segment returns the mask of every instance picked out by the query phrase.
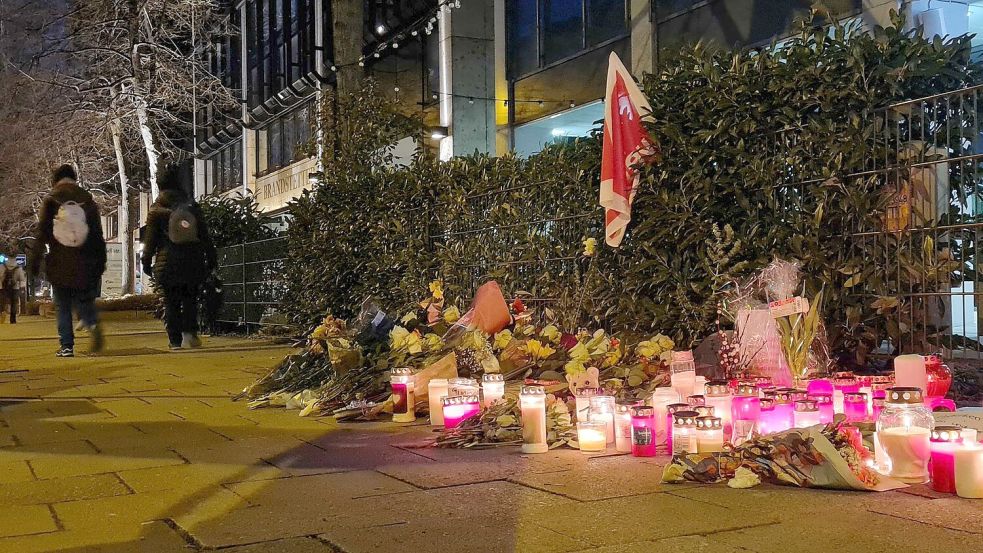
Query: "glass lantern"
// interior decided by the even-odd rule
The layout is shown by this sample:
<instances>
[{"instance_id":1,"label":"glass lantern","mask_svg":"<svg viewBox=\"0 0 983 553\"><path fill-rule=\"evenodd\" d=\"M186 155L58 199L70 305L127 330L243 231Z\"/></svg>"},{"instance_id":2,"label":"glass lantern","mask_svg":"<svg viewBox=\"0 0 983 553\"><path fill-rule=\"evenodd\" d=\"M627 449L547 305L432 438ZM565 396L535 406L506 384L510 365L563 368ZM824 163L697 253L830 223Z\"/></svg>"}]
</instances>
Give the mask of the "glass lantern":
<instances>
[{"instance_id":1,"label":"glass lantern","mask_svg":"<svg viewBox=\"0 0 983 553\"><path fill-rule=\"evenodd\" d=\"M706 417L697 417L695 433L698 453L707 453L722 452L724 449L724 441L722 424L719 417L708 416Z\"/></svg>"},{"instance_id":2,"label":"glass lantern","mask_svg":"<svg viewBox=\"0 0 983 553\"><path fill-rule=\"evenodd\" d=\"M956 493L955 470L955 451L963 447L961 431L962 427L955 425L935 426L931 434L930 443L931 450L929 467L932 490L943 493Z\"/></svg>"},{"instance_id":3,"label":"glass lantern","mask_svg":"<svg viewBox=\"0 0 983 553\"><path fill-rule=\"evenodd\" d=\"M412 368L406 367L393 368L391 374L391 384L393 403L393 422L400 423L410 423L415 421L414 373Z\"/></svg>"},{"instance_id":4,"label":"glass lantern","mask_svg":"<svg viewBox=\"0 0 983 553\"><path fill-rule=\"evenodd\" d=\"M878 441L884 457L882 469L891 477L907 483L923 483L929 480L928 464L930 457L930 440L934 422L931 411L924 405L922 389L915 387L894 387L887 390L884 407L877 420L876 427Z\"/></svg>"},{"instance_id":5,"label":"glass lantern","mask_svg":"<svg viewBox=\"0 0 983 553\"><path fill-rule=\"evenodd\" d=\"M832 393L818 392L816 393L808 393L808 399L816 402L819 412L821 423L826 424L832 423L834 419L834 399Z\"/></svg>"},{"instance_id":6,"label":"glass lantern","mask_svg":"<svg viewBox=\"0 0 983 553\"><path fill-rule=\"evenodd\" d=\"M670 372L670 378L671 386L676 392L680 398L685 398L696 393L696 381L695 362L693 353L690 349L689 351L674 351L671 353Z\"/></svg>"},{"instance_id":7,"label":"glass lantern","mask_svg":"<svg viewBox=\"0 0 983 553\"><path fill-rule=\"evenodd\" d=\"M706 389L706 405L715 407L715 416L719 417L723 426L725 439L732 435L732 408L733 398L727 381L719 380L707 382Z\"/></svg>"},{"instance_id":8,"label":"glass lantern","mask_svg":"<svg viewBox=\"0 0 983 553\"><path fill-rule=\"evenodd\" d=\"M750 438L760 417L761 405L757 386L752 383L740 383L737 388L737 394L732 401L732 442L737 446Z\"/></svg>"},{"instance_id":9,"label":"glass lantern","mask_svg":"<svg viewBox=\"0 0 983 553\"><path fill-rule=\"evenodd\" d=\"M655 440L656 426L656 417L654 408L649 406L638 405L631 407L631 452L634 457L651 457L656 455L656 444Z\"/></svg>"},{"instance_id":10,"label":"glass lantern","mask_svg":"<svg viewBox=\"0 0 983 553\"><path fill-rule=\"evenodd\" d=\"M696 421L698 414L694 411L677 411L674 415L672 449L672 455L678 455L697 452L696 429Z\"/></svg>"},{"instance_id":11,"label":"glass lantern","mask_svg":"<svg viewBox=\"0 0 983 553\"><path fill-rule=\"evenodd\" d=\"M794 403L794 410L793 419L795 428L806 428L821 424L821 418L817 403L813 400L805 399L807 400L799 400Z\"/></svg>"}]
</instances>

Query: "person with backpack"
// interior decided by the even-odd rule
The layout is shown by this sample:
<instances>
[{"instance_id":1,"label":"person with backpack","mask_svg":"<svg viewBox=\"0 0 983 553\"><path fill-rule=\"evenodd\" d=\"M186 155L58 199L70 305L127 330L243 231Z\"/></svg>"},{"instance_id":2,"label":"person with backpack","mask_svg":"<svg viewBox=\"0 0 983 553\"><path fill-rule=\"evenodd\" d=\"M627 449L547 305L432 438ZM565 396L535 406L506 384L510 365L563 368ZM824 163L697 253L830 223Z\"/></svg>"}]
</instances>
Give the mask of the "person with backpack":
<instances>
[{"instance_id":1,"label":"person with backpack","mask_svg":"<svg viewBox=\"0 0 983 553\"><path fill-rule=\"evenodd\" d=\"M201 347L198 329L199 295L201 287L216 264L216 251L200 208L180 186L177 166L170 165L163 171L158 182L161 192L149 211L143 241L142 265L145 274L151 274L157 288L163 295L165 324L171 350Z\"/></svg>"},{"instance_id":2,"label":"person with backpack","mask_svg":"<svg viewBox=\"0 0 983 553\"><path fill-rule=\"evenodd\" d=\"M12 258L8 258L5 263L0 264L0 289L5 297L10 310L10 324L17 324L18 299L21 293L27 286L27 280L23 268L18 265L16 259Z\"/></svg>"},{"instance_id":3,"label":"person with backpack","mask_svg":"<svg viewBox=\"0 0 983 553\"><path fill-rule=\"evenodd\" d=\"M90 193L78 186L76 173L72 165L62 165L52 173L53 190L44 198L40 209L37 235L30 260L32 274L38 274L43 258L45 266L44 273L51 286L57 310L57 324L60 342L57 357L73 357L75 342L73 323L73 308L77 311L80 319L91 331L91 353L102 351L103 336L95 304L100 289L101 279L106 267L107 252L102 230L99 210Z\"/></svg>"}]
</instances>

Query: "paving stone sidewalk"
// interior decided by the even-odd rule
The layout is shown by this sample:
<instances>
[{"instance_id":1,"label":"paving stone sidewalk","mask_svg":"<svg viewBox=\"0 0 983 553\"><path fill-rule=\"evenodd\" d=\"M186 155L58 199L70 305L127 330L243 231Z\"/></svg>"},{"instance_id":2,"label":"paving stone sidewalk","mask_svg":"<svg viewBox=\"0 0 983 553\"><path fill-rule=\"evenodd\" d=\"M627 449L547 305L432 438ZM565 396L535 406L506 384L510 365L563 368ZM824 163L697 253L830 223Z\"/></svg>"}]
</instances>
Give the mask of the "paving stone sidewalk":
<instances>
[{"instance_id":1,"label":"paving stone sidewalk","mask_svg":"<svg viewBox=\"0 0 983 553\"><path fill-rule=\"evenodd\" d=\"M665 457L645 460L613 455L589 457L571 450L526 457L514 449L468 451L427 449L428 426L399 427L385 423L339 425L328 419L305 419L283 410L251 410L229 398L273 365L288 349L248 338L210 338L202 351L168 352L159 321L117 314L109 319L108 351L98 356L55 359L54 321L28 318L18 326L0 325L0 552L28 553L38 551L167 553L212 550L235 552L607 552L860 552L937 551L951 553L983 552L983 503L934 494L924 487L880 494L799 490L766 486L736 491L721 486L665 485L658 483Z\"/></svg>"}]
</instances>

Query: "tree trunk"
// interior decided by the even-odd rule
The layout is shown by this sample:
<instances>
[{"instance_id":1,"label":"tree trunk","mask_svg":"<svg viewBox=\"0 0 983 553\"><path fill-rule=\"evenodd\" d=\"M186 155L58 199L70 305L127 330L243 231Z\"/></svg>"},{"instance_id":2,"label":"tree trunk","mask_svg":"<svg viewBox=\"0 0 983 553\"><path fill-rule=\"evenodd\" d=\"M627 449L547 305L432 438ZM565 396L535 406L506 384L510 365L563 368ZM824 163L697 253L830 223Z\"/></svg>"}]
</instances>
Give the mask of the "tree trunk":
<instances>
[{"instance_id":1,"label":"tree trunk","mask_svg":"<svg viewBox=\"0 0 983 553\"><path fill-rule=\"evenodd\" d=\"M119 226L119 237L121 244L122 268L122 281L121 291L122 295L133 293L133 257L130 250L132 244L130 214L130 206L128 190L128 177L126 171L124 153L122 147L120 122L116 119L112 119L109 124L111 134L119 172L120 188L120 201L118 210Z\"/></svg>"},{"instance_id":2,"label":"tree trunk","mask_svg":"<svg viewBox=\"0 0 983 553\"><path fill-rule=\"evenodd\" d=\"M353 93L358 89L364 74L364 69L357 64L362 54L363 38L363 0L340 0L332 3L334 63L338 69L337 74L337 93L344 95Z\"/></svg>"},{"instance_id":3,"label":"tree trunk","mask_svg":"<svg viewBox=\"0 0 983 553\"><path fill-rule=\"evenodd\" d=\"M151 200L156 200L159 194L159 189L157 180L158 166L158 152L155 145L152 131L149 124L149 119L146 101L136 90L132 91L135 110L137 115L140 134L142 138L148 162L148 178L151 189Z\"/></svg>"}]
</instances>

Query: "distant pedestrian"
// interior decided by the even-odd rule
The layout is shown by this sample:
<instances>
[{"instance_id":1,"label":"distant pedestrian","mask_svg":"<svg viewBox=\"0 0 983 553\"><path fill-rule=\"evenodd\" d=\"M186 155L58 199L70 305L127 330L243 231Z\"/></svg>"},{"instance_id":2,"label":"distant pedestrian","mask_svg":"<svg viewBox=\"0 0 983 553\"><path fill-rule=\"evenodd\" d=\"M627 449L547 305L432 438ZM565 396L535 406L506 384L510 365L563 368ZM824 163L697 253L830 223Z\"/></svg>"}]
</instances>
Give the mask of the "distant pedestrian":
<instances>
[{"instance_id":1,"label":"distant pedestrian","mask_svg":"<svg viewBox=\"0 0 983 553\"><path fill-rule=\"evenodd\" d=\"M4 264L0 265L0 287L10 310L10 323L15 325L17 321L18 301L20 296L27 287L27 281L25 273L22 267L12 258L8 258Z\"/></svg>"},{"instance_id":2,"label":"distant pedestrian","mask_svg":"<svg viewBox=\"0 0 983 553\"><path fill-rule=\"evenodd\" d=\"M78 186L76 172L71 165L63 165L54 170L52 178L53 190L43 201L40 210L37 236L31 261L31 273L38 274L43 257L45 265L44 274L51 285L57 310L57 322L60 344L57 357L73 357L75 342L73 326L73 308L78 311L78 316L91 332L91 352L99 352L103 346L103 334L99 324L95 301L99 293L101 278L106 266L106 246L101 226L99 210L91 194Z\"/></svg>"},{"instance_id":3,"label":"distant pedestrian","mask_svg":"<svg viewBox=\"0 0 983 553\"><path fill-rule=\"evenodd\" d=\"M198 328L199 299L202 286L216 264L216 251L200 208L180 186L177 167L171 165L164 170L159 179L160 195L151 207L147 220L143 243L142 263L144 274L152 274L157 289L163 294L165 324L171 349L201 347Z\"/></svg>"}]
</instances>

